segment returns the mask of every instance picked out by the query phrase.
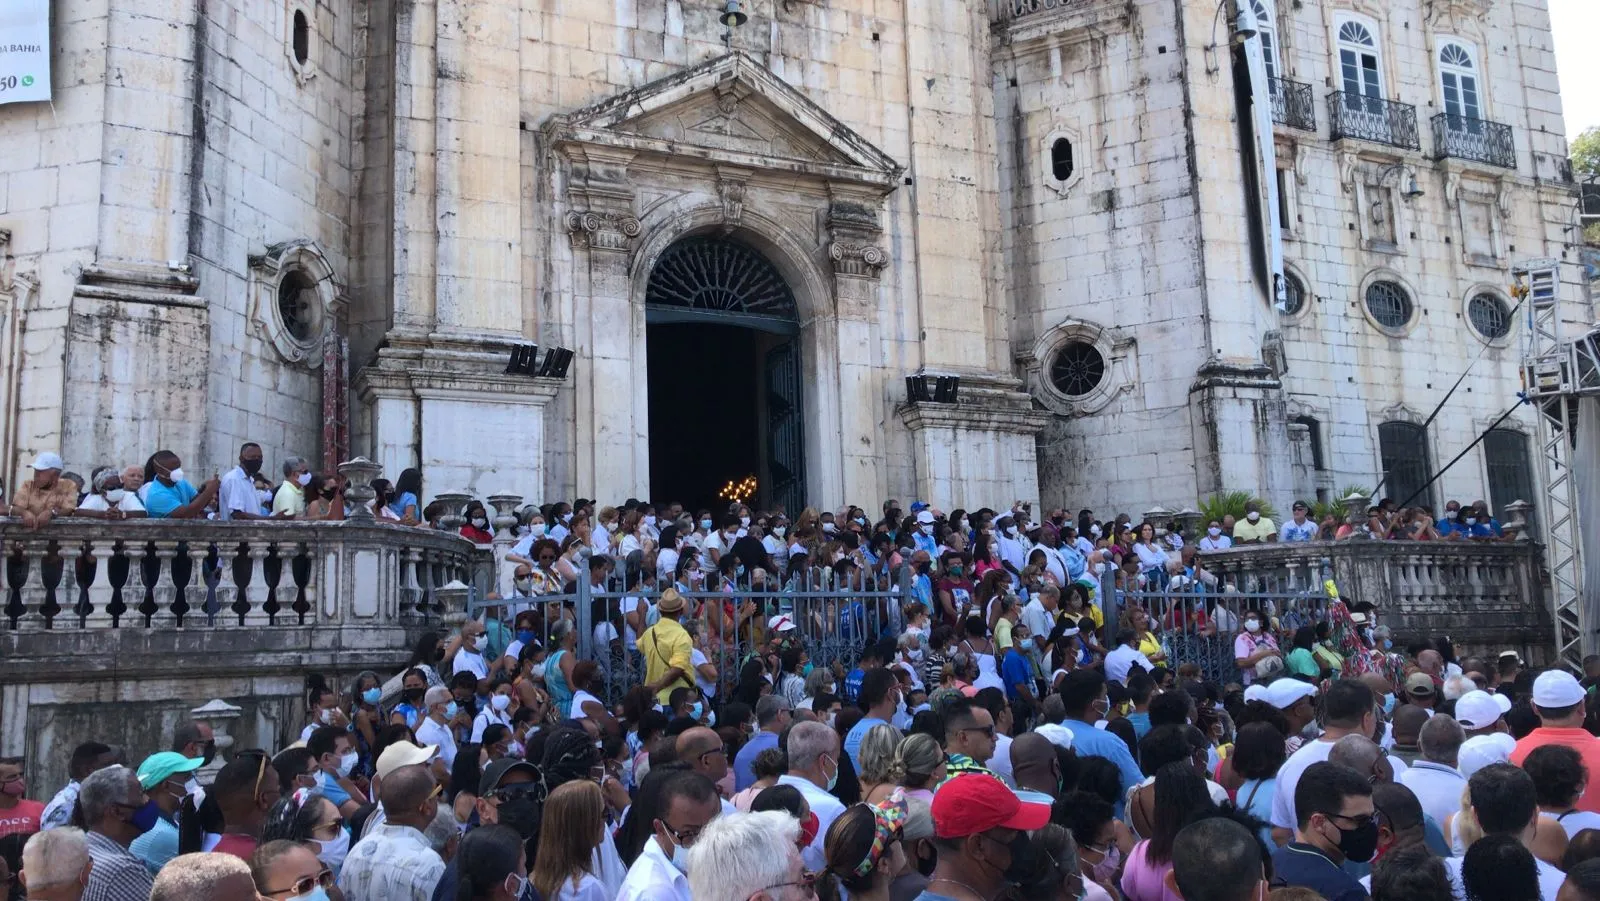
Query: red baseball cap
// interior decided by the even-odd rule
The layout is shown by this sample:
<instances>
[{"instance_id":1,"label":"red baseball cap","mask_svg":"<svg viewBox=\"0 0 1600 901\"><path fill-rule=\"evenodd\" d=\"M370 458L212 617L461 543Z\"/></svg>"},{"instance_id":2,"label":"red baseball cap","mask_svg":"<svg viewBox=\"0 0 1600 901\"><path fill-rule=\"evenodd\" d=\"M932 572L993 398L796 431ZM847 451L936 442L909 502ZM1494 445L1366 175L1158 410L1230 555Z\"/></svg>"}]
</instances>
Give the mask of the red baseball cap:
<instances>
[{"instance_id":1,"label":"red baseball cap","mask_svg":"<svg viewBox=\"0 0 1600 901\"><path fill-rule=\"evenodd\" d=\"M1049 822L1051 809L1050 805L1022 801L1017 794L995 776L973 773L954 777L937 788L931 808L937 837L948 839L960 838L981 833L996 828L1030 831L1042 828Z\"/></svg>"}]
</instances>

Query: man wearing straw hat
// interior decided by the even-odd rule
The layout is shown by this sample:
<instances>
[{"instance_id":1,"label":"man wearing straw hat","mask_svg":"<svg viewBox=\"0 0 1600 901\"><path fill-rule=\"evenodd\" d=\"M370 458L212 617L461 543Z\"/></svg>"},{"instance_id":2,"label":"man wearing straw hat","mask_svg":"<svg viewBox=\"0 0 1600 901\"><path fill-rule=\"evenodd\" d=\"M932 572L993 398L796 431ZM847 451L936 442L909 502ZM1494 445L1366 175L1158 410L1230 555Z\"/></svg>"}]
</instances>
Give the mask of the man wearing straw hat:
<instances>
[{"instance_id":1,"label":"man wearing straw hat","mask_svg":"<svg viewBox=\"0 0 1600 901\"><path fill-rule=\"evenodd\" d=\"M674 588L668 588L662 594L657 605L661 618L638 638L637 646L645 661L646 673L645 686L656 695L659 703L666 704L672 690L679 687L694 687L687 676L693 672L691 638L679 622L686 609L686 599Z\"/></svg>"}]
</instances>

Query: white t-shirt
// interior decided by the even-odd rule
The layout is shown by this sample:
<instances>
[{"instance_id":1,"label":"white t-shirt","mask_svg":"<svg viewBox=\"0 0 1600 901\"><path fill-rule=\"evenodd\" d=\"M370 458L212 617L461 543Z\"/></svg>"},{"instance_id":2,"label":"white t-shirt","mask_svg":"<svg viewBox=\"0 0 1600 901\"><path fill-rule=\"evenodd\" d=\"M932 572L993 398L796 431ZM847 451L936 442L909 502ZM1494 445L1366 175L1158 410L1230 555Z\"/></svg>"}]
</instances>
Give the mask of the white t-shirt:
<instances>
[{"instance_id":1,"label":"white t-shirt","mask_svg":"<svg viewBox=\"0 0 1600 901\"><path fill-rule=\"evenodd\" d=\"M587 718L587 714L583 710L583 703L592 702L604 708L605 704L600 699L588 692L580 689L574 692L569 711L569 718L579 720Z\"/></svg>"},{"instance_id":2,"label":"white t-shirt","mask_svg":"<svg viewBox=\"0 0 1600 901\"><path fill-rule=\"evenodd\" d=\"M1232 546L1232 538L1225 533L1213 539L1209 534L1199 540L1198 546L1201 551L1213 551L1230 549Z\"/></svg>"},{"instance_id":3,"label":"white t-shirt","mask_svg":"<svg viewBox=\"0 0 1600 901\"><path fill-rule=\"evenodd\" d=\"M467 651L463 649L458 651L454 658L452 673L471 672L479 679L488 679L488 666L482 654L475 651Z\"/></svg>"},{"instance_id":4,"label":"white t-shirt","mask_svg":"<svg viewBox=\"0 0 1600 901\"><path fill-rule=\"evenodd\" d=\"M90 494L78 506L77 510L105 512L112 509L107 500L102 494ZM126 492L120 502L116 505L116 509L126 513L132 513L145 512L145 508L135 492Z\"/></svg>"},{"instance_id":5,"label":"white t-shirt","mask_svg":"<svg viewBox=\"0 0 1600 901\"><path fill-rule=\"evenodd\" d=\"M443 760L447 768L452 767L457 751L456 743L451 729L446 725L437 723L430 717L425 717L414 731L418 742L421 746L436 745L438 757Z\"/></svg>"},{"instance_id":6,"label":"white t-shirt","mask_svg":"<svg viewBox=\"0 0 1600 901\"><path fill-rule=\"evenodd\" d=\"M680 558L680 554L676 549L668 548L662 548L657 550L657 575L658 581L667 582L674 578L676 567Z\"/></svg>"},{"instance_id":7,"label":"white t-shirt","mask_svg":"<svg viewBox=\"0 0 1600 901\"><path fill-rule=\"evenodd\" d=\"M1570 839L1585 829L1600 829L1600 815L1594 812L1578 810L1573 810L1564 814L1556 815L1556 819L1560 822Z\"/></svg>"},{"instance_id":8,"label":"white t-shirt","mask_svg":"<svg viewBox=\"0 0 1600 901\"><path fill-rule=\"evenodd\" d=\"M715 697L717 689L716 683L704 679L700 672L698 667L709 662L707 656L697 648L691 648L691 662L695 669L695 681L697 687L707 700Z\"/></svg>"},{"instance_id":9,"label":"white t-shirt","mask_svg":"<svg viewBox=\"0 0 1600 901\"><path fill-rule=\"evenodd\" d=\"M479 744L483 742L484 732L489 725L497 724L511 727L510 716L494 710L491 704L480 711L474 719L470 741Z\"/></svg>"},{"instance_id":10,"label":"white t-shirt","mask_svg":"<svg viewBox=\"0 0 1600 901\"><path fill-rule=\"evenodd\" d=\"M1136 664L1148 672L1153 670L1155 666L1144 653L1133 647L1122 645L1107 654L1105 661L1105 672L1109 680L1125 684L1131 668Z\"/></svg>"},{"instance_id":11,"label":"white t-shirt","mask_svg":"<svg viewBox=\"0 0 1600 901\"><path fill-rule=\"evenodd\" d=\"M555 893L552 901L611 901L613 894L607 890L600 880L590 873L583 873L580 879L575 883L569 879Z\"/></svg>"}]
</instances>

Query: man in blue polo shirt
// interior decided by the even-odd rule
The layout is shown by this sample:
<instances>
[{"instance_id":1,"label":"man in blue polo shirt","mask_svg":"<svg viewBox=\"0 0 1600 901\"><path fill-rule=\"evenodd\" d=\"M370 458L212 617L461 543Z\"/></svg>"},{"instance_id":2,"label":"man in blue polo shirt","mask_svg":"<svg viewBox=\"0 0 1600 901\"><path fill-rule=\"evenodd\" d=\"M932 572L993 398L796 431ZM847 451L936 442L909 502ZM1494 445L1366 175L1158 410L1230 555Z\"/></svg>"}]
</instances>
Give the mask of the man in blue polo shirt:
<instances>
[{"instance_id":1,"label":"man in blue polo shirt","mask_svg":"<svg viewBox=\"0 0 1600 901\"><path fill-rule=\"evenodd\" d=\"M197 519L206 517L206 510L216 499L219 483L215 476L210 479L198 490L186 480L178 456L170 450L162 450L153 455L147 470L150 480L144 502L149 518Z\"/></svg>"},{"instance_id":2,"label":"man in blue polo shirt","mask_svg":"<svg viewBox=\"0 0 1600 901\"><path fill-rule=\"evenodd\" d=\"M1037 708L1033 670L1029 658L1019 650L1024 646L1032 647L1030 628L1025 622L1019 622L1013 626L1013 642L1008 648L1001 663L1001 676L1004 683L1007 696L1019 725L1027 723Z\"/></svg>"},{"instance_id":3,"label":"man in blue polo shirt","mask_svg":"<svg viewBox=\"0 0 1600 901\"><path fill-rule=\"evenodd\" d=\"M1092 669L1077 669L1067 676L1059 691L1067 716L1063 724L1073 735L1072 747L1079 757L1094 756L1106 758L1117 766L1121 779L1116 815L1121 818L1123 810L1122 798L1144 778L1126 743L1115 734L1097 727L1096 722L1104 716L1110 705L1104 675Z\"/></svg>"}]
</instances>

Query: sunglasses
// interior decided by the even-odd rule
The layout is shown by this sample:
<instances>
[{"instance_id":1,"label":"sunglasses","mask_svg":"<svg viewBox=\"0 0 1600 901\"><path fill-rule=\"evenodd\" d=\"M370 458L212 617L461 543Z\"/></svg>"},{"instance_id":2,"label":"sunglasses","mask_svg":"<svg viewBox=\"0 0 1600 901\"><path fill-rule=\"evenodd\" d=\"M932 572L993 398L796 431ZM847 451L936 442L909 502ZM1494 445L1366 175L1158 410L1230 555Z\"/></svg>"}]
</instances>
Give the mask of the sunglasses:
<instances>
[{"instance_id":1,"label":"sunglasses","mask_svg":"<svg viewBox=\"0 0 1600 901\"><path fill-rule=\"evenodd\" d=\"M545 794L543 786L538 783L525 783L496 789L492 794L495 799L502 803L517 801L526 798L531 797L542 799Z\"/></svg>"},{"instance_id":2,"label":"sunglasses","mask_svg":"<svg viewBox=\"0 0 1600 901\"><path fill-rule=\"evenodd\" d=\"M992 725L981 727L971 727L957 730L962 733L971 732L982 732L989 738L993 739L996 736L995 727Z\"/></svg>"},{"instance_id":3,"label":"sunglasses","mask_svg":"<svg viewBox=\"0 0 1600 901\"><path fill-rule=\"evenodd\" d=\"M335 880L333 872L329 869L324 869L315 876L302 877L289 887L265 893L269 895L291 894L295 896L301 896L310 893L314 888L319 886L326 890L333 887Z\"/></svg>"},{"instance_id":4,"label":"sunglasses","mask_svg":"<svg viewBox=\"0 0 1600 901\"><path fill-rule=\"evenodd\" d=\"M767 892L792 886L797 886L811 894L815 894L815 887L819 879L818 874L811 872L803 872L799 880L779 883L768 886L761 891Z\"/></svg>"}]
</instances>

